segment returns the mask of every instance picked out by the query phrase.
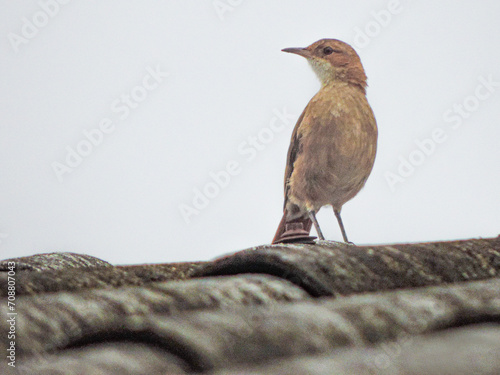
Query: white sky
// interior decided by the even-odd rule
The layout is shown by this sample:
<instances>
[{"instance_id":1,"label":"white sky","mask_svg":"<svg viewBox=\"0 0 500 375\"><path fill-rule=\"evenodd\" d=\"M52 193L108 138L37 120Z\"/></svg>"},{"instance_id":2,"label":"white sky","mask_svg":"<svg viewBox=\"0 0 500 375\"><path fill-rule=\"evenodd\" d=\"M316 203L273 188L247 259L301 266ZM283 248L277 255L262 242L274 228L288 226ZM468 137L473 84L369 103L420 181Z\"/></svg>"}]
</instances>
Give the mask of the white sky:
<instances>
[{"instance_id":1,"label":"white sky","mask_svg":"<svg viewBox=\"0 0 500 375\"><path fill-rule=\"evenodd\" d=\"M74 0L54 8L54 0L30 1L0 1L0 30L0 259L44 252L67 251L91 254L117 264L203 260L271 241L282 214L283 176L287 149L294 122L320 84L303 58L280 52L281 48L306 46L321 38L337 38L352 44L360 55L369 79L368 96L379 125L379 147L375 167L363 191L343 207L343 217L350 240L358 244L425 241L495 236L500 233L500 148L500 3L496 1L421 0L361 1L336 0L299 1L255 0L188 1ZM231 160L238 173L187 224L178 209L181 204L193 206L194 189L203 190L212 179L209 173L224 170ZM52 163L64 163L69 149L85 151L85 134L109 119L109 131L70 173L63 173L59 182ZM322 209L318 218L327 239L342 239L331 209ZM401 158L411 158L418 165L391 188L386 179L387 171L397 175ZM437 134L440 143L424 158L415 142ZM140 102L126 114L120 98L133 92ZM261 135L267 143L251 151L248 137ZM294 117L284 126L273 117L284 109ZM158 69L169 74L156 82L147 75ZM371 34L367 43L357 36L360 30ZM213 4L234 4L218 13ZM466 102L458 116L453 106ZM45 3L52 16L39 13ZM493 81L488 90L480 80ZM273 121L275 132L268 129Z\"/></svg>"}]
</instances>

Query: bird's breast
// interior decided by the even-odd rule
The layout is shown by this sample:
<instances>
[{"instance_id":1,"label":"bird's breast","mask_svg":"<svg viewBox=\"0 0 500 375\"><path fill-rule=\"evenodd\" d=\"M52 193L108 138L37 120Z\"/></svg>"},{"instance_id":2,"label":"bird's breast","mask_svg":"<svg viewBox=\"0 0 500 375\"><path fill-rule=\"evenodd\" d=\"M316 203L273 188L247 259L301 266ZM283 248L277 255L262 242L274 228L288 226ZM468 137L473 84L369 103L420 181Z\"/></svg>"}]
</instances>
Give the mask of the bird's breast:
<instances>
[{"instance_id":1,"label":"bird's breast","mask_svg":"<svg viewBox=\"0 0 500 375\"><path fill-rule=\"evenodd\" d=\"M321 206L329 204L339 207L358 193L363 186L371 171L375 159L377 139L377 130L375 118L364 94L349 87L339 90L322 90L310 101L298 131L300 142L300 148L290 180L290 191L292 200L303 201L309 206Z\"/></svg>"}]
</instances>

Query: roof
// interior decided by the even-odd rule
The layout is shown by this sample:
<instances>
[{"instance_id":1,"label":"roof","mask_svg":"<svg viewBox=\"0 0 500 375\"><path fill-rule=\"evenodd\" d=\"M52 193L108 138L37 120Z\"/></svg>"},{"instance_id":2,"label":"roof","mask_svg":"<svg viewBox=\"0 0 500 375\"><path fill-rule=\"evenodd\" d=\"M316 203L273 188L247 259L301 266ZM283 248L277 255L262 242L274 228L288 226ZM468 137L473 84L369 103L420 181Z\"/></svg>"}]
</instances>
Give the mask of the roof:
<instances>
[{"instance_id":1,"label":"roof","mask_svg":"<svg viewBox=\"0 0 500 375\"><path fill-rule=\"evenodd\" d=\"M5 318L9 312L7 302L9 262L16 262L16 370L21 374L181 374L200 373L214 375L277 374L500 374L500 236L496 238L383 246L356 246L326 241L315 244L266 245L245 250L208 262L115 266L87 255L57 253L7 260L0 263L0 315ZM7 337L10 327L8 319L0 319L0 337Z\"/></svg>"}]
</instances>

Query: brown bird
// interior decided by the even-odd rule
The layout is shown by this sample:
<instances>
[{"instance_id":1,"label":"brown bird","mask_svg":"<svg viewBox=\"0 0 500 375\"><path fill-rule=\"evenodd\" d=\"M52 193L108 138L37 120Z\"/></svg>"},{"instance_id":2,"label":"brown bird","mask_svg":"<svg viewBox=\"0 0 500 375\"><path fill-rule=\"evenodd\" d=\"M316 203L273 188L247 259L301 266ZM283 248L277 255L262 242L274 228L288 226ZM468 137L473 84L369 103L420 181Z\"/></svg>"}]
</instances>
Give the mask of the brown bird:
<instances>
[{"instance_id":1,"label":"brown bird","mask_svg":"<svg viewBox=\"0 0 500 375\"><path fill-rule=\"evenodd\" d=\"M293 131L286 164L284 189L285 193L284 214L272 243L295 242L310 242L315 237L308 237L313 223L320 240L325 240L315 215L323 206L332 205L345 242L349 242L340 215L342 206L361 190L370 174L375 160L378 132L375 117L366 97L367 78L359 57L351 46L339 40L333 39L322 39L305 48L286 48L281 51L297 54L306 58L321 82L321 89L310 101L299 118Z\"/></svg>"}]
</instances>

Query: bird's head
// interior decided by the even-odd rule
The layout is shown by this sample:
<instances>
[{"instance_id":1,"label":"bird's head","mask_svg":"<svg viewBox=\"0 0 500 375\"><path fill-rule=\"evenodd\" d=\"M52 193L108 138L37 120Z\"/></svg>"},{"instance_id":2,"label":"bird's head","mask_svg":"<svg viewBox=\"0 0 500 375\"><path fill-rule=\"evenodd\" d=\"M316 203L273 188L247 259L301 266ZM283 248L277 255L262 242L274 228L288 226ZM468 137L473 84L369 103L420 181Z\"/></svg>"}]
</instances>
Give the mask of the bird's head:
<instances>
[{"instance_id":1,"label":"bird's head","mask_svg":"<svg viewBox=\"0 0 500 375\"><path fill-rule=\"evenodd\" d=\"M304 48L286 48L281 51L297 54L306 58L319 78L323 86L337 82L344 82L358 86L364 91L367 85L367 78L359 57L355 50L348 44L336 39L322 39Z\"/></svg>"}]
</instances>

